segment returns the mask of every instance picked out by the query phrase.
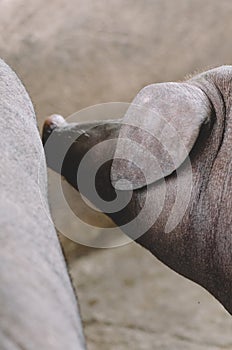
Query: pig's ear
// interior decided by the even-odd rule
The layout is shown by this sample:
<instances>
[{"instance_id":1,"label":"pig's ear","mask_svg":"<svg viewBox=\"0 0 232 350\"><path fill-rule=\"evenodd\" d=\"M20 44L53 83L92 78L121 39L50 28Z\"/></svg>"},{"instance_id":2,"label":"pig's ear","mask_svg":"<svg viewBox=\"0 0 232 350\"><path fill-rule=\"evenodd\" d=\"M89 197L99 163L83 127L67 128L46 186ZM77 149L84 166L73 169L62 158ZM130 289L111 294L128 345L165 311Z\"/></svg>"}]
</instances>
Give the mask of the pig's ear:
<instances>
[{"instance_id":1,"label":"pig's ear","mask_svg":"<svg viewBox=\"0 0 232 350\"><path fill-rule=\"evenodd\" d=\"M163 83L148 86L141 90L132 103L123 119L112 164L111 173L111 180L114 187L120 190L137 189L148 185L169 175L181 165L187 157L197 139L202 124L208 122L212 108L209 100L203 91L197 87L187 83Z\"/></svg>"}]
</instances>

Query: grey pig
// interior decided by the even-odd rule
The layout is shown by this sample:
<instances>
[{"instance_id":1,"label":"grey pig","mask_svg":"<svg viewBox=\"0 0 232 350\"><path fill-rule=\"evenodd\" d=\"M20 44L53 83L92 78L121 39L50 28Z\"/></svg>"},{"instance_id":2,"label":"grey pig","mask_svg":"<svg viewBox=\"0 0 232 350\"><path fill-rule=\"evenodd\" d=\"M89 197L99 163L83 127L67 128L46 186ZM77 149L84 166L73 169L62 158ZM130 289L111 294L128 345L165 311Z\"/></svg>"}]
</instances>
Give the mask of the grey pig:
<instances>
[{"instance_id":1,"label":"grey pig","mask_svg":"<svg viewBox=\"0 0 232 350\"><path fill-rule=\"evenodd\" d=\"M46 169L45 159L32 103L21 81L6 63L0 59L0 144L1 151L0 162L0 350L20 349L47 350L82 350L86 348L78 305L55 229L50 216L47 202Z\"/></svg>"},{"instance_id":2,"label":"grey pig","mask_svg":"<svg viewBox=\"0 0 232 350\"><path fill-rule=\"evenodd\" d=\"M75 124L67 124L61 116L51 116L44 122L43 139L48 166L63 175L72 186L78 190L77 174L82 159L91 148L105 140L116 140L101 147L101 155L107 155L107 161L99 169L96 176L96 189L101 198L108 202L112 201L116 195L126 196L128 191L133 190L131 201L121 210L108 214L117 225L121 226L134 219L139 213L145 203L146 195L151 195L152 203L148 209L147 215L137 222L140 228L146 227L148 218L158 210L163 186L167 186L162 210L158 218L150 228L140 236L134 236L133 229L126 232L164 263L177 272L202 286L212 294L232 314L232 246L231 223L232 219L231 202L232 197L231 164L232 132L231 134L232 118L231 106L232 98L232 66L222 66L197 75L184 82L155 84L146 87L139 92L122 120L103 122ZM189 201L183 216L176 226L171 230L165 229L175 201L178 180L185 188L185 180L189 165L187 159L191 161L192 186ZM132 142L137 142L148 149L158 160L160 168L157 172L149 157L144 157L144 153L134 151ZM100 156L96 151L87 164L87 170L91 171ZM162 134L162 143L167 146L168 153L172 155L171 159L156 139ZM76 140L64 155L64 150L68 143L68 139L76 136ZM133 106L139 106L148 112L136 114ZM53 137L53 147L45 147L51 133ZM182 146L171 130L174 127L182 141ZM118 137L132 141L125 144L116 141ZM94 202L94 197L86 190L85 195ZM166 122L170 127L164 132ZM152 135L148 134L151 129Z\"/></svg>"}]
</instances>

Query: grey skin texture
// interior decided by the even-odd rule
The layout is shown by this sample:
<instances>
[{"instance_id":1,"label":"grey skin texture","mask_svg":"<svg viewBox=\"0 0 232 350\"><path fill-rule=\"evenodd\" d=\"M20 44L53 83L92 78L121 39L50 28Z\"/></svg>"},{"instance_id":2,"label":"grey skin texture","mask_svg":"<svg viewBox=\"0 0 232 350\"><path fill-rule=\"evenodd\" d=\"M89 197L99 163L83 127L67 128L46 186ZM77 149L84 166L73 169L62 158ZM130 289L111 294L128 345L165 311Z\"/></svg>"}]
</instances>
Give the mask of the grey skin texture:
<instances>
[{"instance_id":1,"label":"grey skin texture","mask_svg":"<svg viewBox=\"0 0 232 350\"><path fill-rule=\"evenodd\" d=\"M147 146L158 159L165 178L161 179L161 173L153 173L149 170L152 166L151 162L130 147L130 143L122 149L121 142L111 142L111 147L107 146L101 151L112 158L101 167L96 177L96 188L100 196L108 202L116 198L115 188L119 190L118 194L126 195L129 188L123 180L127 179L133 189L133 195L128 205L123 209L109 215L117 225L122 225L136 217L143 207L147 193L152 194L153 201L145 217L138 224L141 228L146 227L147 221L159 207L163 183L166 185L166 194L162 210L158 218L151 228L136 240L164 263L177 272L201 285L223 304L232 315L232 242L231 227L232 215L231 211L232 187L231 172L232 124L231 99L232 93L232 66L223 66L200 74L182 83L167 83L147 86L136 96L123 121L133 123L138 129L122 124L122 120L96 123L90 130L90 124L68 124L60 117L50 116L45 123L43 133L43 141L48 165L63 175L72 186L78 189L77 174L79 164L88 150L105 140L123 137ZM176 127L191 161L192 171L192 189L190 193L190 199L185 212L178 225L169 232L165 229L175 200L177 189L177 172L180 183L184 188L188 162L175 137L168 132L161 134L165 125L156 117L163 116L171 126ZM170 161L154 138L147 135L147 130L151 130L154 136L164 135L160 138L174 158ZM148 108L148 113L134 115L133 104ZM99 156L97 152L89 162L89 172L93 168ZM67 149L68 140L81 134L83 130L87 130ZM94 201L90 193L82 193ZM125 232L133 237L133 229ZM142 175L147 171L148 181ZM52 139L52 145L45 142ZM171 147L168 138L172 138ZM121 157L126 158L126 163ZM54 136L49 138L50 133Z\"/></svg>"},{"instance_id":2,"label":"grey skin texture","mask_svg":"<svg viewBox=\"0 0 232 350\"><path fill-rule=\"evenodd\" d=\"M47 201L47 184L45 160L43 149L36 124L36 119L31 101L24 87L16 75L4 62L0 59L0 146L1 150L0 165L0 322L0 350L42 350L85 349L84 340L77 302L66 267L66 265L56 233L50 216Z\"/></svg>"}]
</instances>

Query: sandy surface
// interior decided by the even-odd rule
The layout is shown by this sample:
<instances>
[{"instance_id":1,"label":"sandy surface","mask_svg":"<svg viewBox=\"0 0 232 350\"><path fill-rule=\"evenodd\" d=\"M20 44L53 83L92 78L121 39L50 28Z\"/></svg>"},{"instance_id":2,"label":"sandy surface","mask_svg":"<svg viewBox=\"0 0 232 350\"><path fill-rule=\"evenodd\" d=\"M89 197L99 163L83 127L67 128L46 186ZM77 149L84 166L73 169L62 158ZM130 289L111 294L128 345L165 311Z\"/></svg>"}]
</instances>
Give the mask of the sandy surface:
<instances>
[{"instance_id":1,"label":"sandy surface","mask_svg":"<svg viewBox=\"0 0 232 350\"><path fill-rule=\"evenodd\" d=\"M231 316L206 292L201 288L183 278L162 265L149 253L134 243L124 247L105 251L101 253L81 258L72 264L72 272L78 292L89 350L123 350L127 349L146 350L205 350L232 349Z\"/></svg>"},{"instance_id":2,"label":"sandy surface","mask_svg":"<svg viewBox=\"0 0 232 350\"><path fill-rule=\"evenodd\" d=\"M150 83L182 79L187 75L196 71L223 64L231 64L232 58L231 36L232 30L232 2L225 0L174 0L91 0L52 1L38 0L29 1L21 0L1 0L0 5L0 54L17 72L25 84L34 103L40 127L46 115L56 112L67 116L84 107L103 102L118 101L129 102L142 87ZM214 299L201 288L179 276L161 264L145 250L133 244L120 248L100 251L78 246L63 238L74 281L79 296L89 350L136 349L201 350L232 349L232 319Z\"/></svg>"}]
</instances>

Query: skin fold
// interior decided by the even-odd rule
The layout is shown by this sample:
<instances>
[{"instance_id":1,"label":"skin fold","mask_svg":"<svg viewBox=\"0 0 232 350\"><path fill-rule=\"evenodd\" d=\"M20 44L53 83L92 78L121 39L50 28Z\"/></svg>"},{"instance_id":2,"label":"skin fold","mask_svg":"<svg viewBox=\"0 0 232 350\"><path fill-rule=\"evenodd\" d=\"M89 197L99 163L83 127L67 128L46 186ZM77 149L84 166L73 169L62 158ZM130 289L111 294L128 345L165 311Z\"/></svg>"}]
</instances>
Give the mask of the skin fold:
<instances>
[{"instance_id":1,"label":"skin fold","mask_svg":"<svg viewBox=\"0 0 232 350\"><path fill-rule=\"evenodd\" d=\"M46 120L43 131L43 140L48 166L63 175L72 186L78 190L77 172L83 158L90 149L105 140L113 140L109 146L102 146L101 153L93 153L87 164L90 171L102 154L112 158L101 166L96 175L96 189L101 198L109 202L120 196L127 196L129 190L125 188L117 189L112 178L124 175L135 185L130 201L122 210L108 214L117 225L121 226L137 217L145 204L148 193L152 199L145 216L136 222L142 233L150 217L159 211L164 185L166 191L161 211L153 225L140 236L135 236L133 225L125 232L172 269L202 286L210 292L232 315L232 239L231 232L232 216L231 212L232 190L231 169L232 133L232 114L231 110L232 94L232 66L223 66L200 74L183 83L179 83L174 95L172 85L153 86L139 93L135 100L137 104L142 104L150 98L151 110L154 114L144 115L142 120L138 119L138 123L150 123L148 127L153 128L156 113L160 111L167 116L185 140L191 166L191 174L192 178L189 202L180 221L169 233L165 228L172 212L179 185L184 187L189 165L186 159L178 158L179 164L176 169L172 164L166 168L162 151L155 147L152 140L136 132L132 133L128 127L122 124L122 120L105 122L97 122L93 124L67 124L63 119L52 116ZM151 181L147 184L138 168L133 168L133 161L141 162L145 170L151 166L133 152L133 148L124 148L124 152L132 161L127 163L116 159L120 153L120 143L116 142L120 135L139 140L157 154L167 174L164 178L157 178L153 181L148 171ZM76 141L67 147L70 136L76 135ZM90 193L84 193L93 204L97 204ZM191 92L188 104L184 94L187 90ZM173 143L174 152L178 152L178 147ZM52 145L47 142L52 133ZM132 116L129 112L123 120ZM190 118L185 120L185 115Z\"/></svg>"}]
</instances>

